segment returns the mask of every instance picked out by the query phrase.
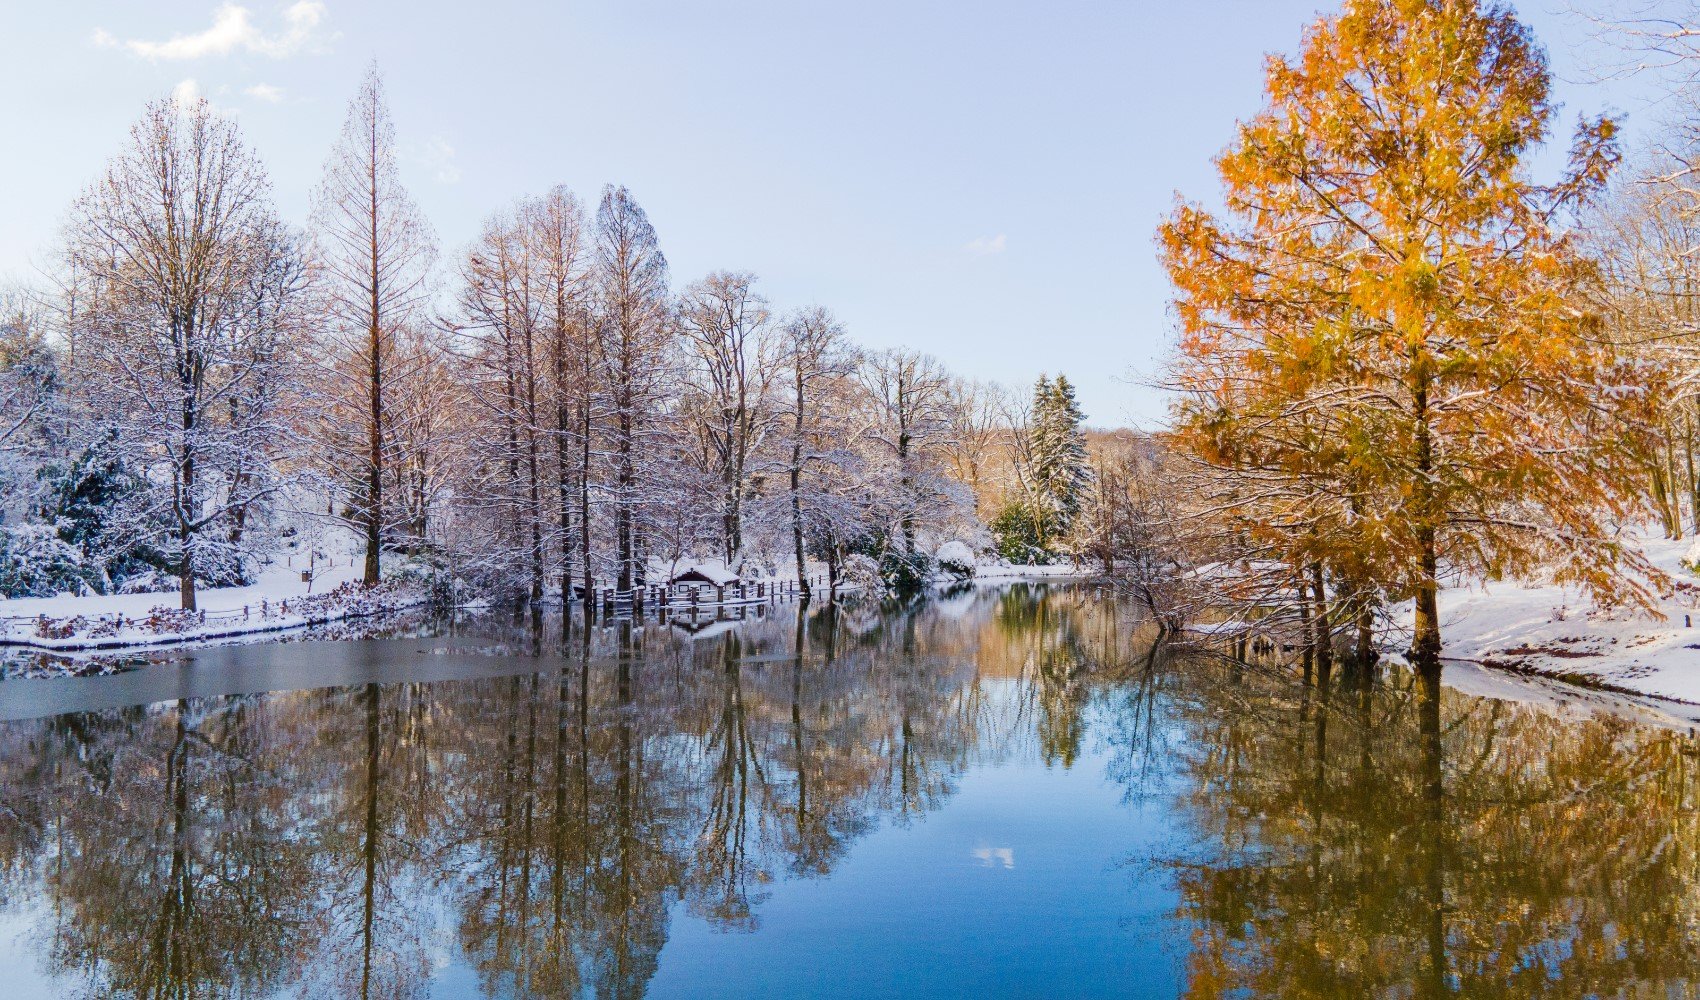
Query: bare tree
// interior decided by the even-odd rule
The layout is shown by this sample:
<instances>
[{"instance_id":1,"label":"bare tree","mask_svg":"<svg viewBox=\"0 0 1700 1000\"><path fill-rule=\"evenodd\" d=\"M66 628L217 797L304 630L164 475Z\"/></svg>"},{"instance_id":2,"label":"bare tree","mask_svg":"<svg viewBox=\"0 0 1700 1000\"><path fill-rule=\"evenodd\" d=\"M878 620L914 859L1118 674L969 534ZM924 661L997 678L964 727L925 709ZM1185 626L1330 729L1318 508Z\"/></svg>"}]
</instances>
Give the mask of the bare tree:
<instances>
[{"instance_id":1,"label":"bare tree","mask_svg":"<svg viewBox=\"0 0 1700 1000\"><path fill-rule=\"evenodd\" d=\"M944 446L950 441L950 376L935 358L909 349L892 349L868 355L860 375L880 417L869 436L883 447L894 466L896 515L903 555L913 557L916 553L916 523L925 513L940 510L946 497L938 472Z\"/></svg>"},{"instance_id":2,"label":"bare tree","mask_svg":"<svg viewBox=\"0 0 1700 1000\"><path fill-rule=\"evenodd\" d=\"M387 404L394 384L412 373L399 367L398 338L415 320L427 296L427 279L436 254L434 234L400 181L394 130L376 63L370 67L352 103L314 199L313 223L326 276L331 327L324 341L328 396L336 403L325 430L332 461L350 490L349 521L364 533L366 547L363 577L367 584L378 582L386 519L384 483L393 443L388 436Z\"/></svg>"},{"instance_id":3,"label":"bare tree","mask_svg":"<svg viewBox=\"0 0 1700 1000\"><path fill-rule=\"evenodd\" d=\"M809 475L845 451L846 437L832 435L829 428L843 426L843 422L828 419L827 402L855 370L857 360L838 321L823 307L814 307L802 310L788 319L781 332L779 357L785 388L782 416L788 424L786 472L789 483L789 509L795 565L804 602L813 595L806 570L806 538L811 523L824 524L820 490L809 490Z\"/></svg>"},{"instance_id":4,"label":"bare tree","mask_svg":"<svg viewBox=\"0 0 1700 1000\"><path fill-rule=\"evenodd\" d=\"M232 123L200 101L188 106L158 100L131 130L128 144L73 207L65 245L68 264L101 293L79 316L91 397L143 463L161 467L169 488L170 549L176 563L183 609L195 609L197 574L240 560L247 512L271 492L268 456L285 431L275 418L291 334L298 332L294 310L303 274L297 247L273 215L266 175Z\"/></svg>"},{"instance_id":5,"label":"bare tree","mask_svg":"<svg viewBox=\"0 0 1700 1000\"><path fill-rule=\"evenodd\" d=\"M671 334L667 263L646 214L623 186L605 187L596 218L594 261L598 303L598 371L611 413L614 531L617 590L630 591L639 577L639 451L667 376Z\"/></svg>"},{"instance_id":6,"label":"bare tree","mask_svg":"<svg viewBox=\"0 0 1700 1000\"><path fill-rule=\"evenodd\" d=\"M966 379L952 379L950 390L951 440L947 449L953 476L974 491L976 512L985 515L985 495L994 488L1007 485L988 481L997 443L1008 436L1007 416L1010 404L1010 393L998 384Z\"/></svg>"},{"instance_id":7,"label":"bare tree","mask_svg":"<svg viewBox=\"0 0 1700 1000\"><path fill-rule=\"evenodd\" d=\"M753 274L717 271L686 288L680 300L679 324L686 353L687 408L695 417L696 438L720 486L721 554L729 566L735 564L743 547L743 510L751 453L759 446L769 422L768 397L772 367L767 356L770 314L765 299L753 291Z\"/></svg>"},{"instance_id":8,"label":"bare tree","mask_svg":"<svg viewBox=\"0 0 1700 1000\"><path fill-rule=\"evenodd\" d=\"M466 320L462 332L469 341L466 358L473 370L468 383L480 415L488 421L475 436L482 461L473 472L475 483L467 495L493 507L494 559L509 562L518 552L528 580L528 598L534 605L541 600L545 569L543 455L545 428L542 418L545 370L539 338L547 287L530 253L530 207L523 203L513 211L490 218L462 266L461 310Z\"/></svg>"},{"instance_id":9,"label":"bare tree","mask_svg":"<svg viewBox=\"0 0 1700 1000\"><path fill-rule=\"evenodd\" d=\"M533 235L543 286L542 320L550 378L549 388L555 458L556 522L561 553L560 580L563 602L572 592L575 548L586 594L592 588L591 547L591 445L595 378L590 305L590 274L585 246L583 209L574 193L559 184L543 196L532 209Z\"/></svg>"}]
</instances>

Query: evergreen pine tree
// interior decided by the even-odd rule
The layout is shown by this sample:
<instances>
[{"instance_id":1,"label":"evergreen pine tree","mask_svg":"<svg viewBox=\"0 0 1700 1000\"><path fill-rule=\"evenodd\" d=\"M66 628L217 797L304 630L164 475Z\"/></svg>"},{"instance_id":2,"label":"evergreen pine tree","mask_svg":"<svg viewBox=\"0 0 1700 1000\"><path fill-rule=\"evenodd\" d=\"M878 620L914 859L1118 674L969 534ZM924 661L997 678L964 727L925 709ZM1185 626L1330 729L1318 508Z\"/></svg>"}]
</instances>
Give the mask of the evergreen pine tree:
<instances>
[{"instance_id":1,"label":"evergreen pine tree","mask_svg":"<svg viewBox=\"0 0 1700 1000\"><path fill-rule=\"evenodd\" d=\"M1031 493L1041 546L1054 552L1056 543L1070 531L1075 517L1083 506L1091 480L1083 426L1084 416L1075 397L1074 388L1065 376L1059 375L1054 382L1043 376L1035 383L1031 438Z\"/></svg>"}]
</instances>

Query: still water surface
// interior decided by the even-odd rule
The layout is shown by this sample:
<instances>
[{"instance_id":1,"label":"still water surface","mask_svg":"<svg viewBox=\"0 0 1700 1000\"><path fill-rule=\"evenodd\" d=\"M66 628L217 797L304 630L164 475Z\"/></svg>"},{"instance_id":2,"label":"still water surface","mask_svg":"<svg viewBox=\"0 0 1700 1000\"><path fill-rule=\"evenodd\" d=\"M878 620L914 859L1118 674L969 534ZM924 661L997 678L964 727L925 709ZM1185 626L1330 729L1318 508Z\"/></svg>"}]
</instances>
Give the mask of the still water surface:
<instances>
[{"instance_id":1,"label":"still water surface","mask_svg":"<svg viewBox=\"0 0 1700 1000\"><path fill-rule=\"evenodd\" d=\"M0 993L7 997L109 996L402 997L1192 996L1695 996L1700 953L1700 862L1695 741L1685 733L1444 692L1436 704L1401 673L1309 690L1276 669L1175 652L1131 614L1085 586L980 588L906 608L773 616L700 637L652 626L634 633L484 624L361 641L270 644L202 650L111 677L0 680L0 919Z\"/></svg>"}]
</instances>

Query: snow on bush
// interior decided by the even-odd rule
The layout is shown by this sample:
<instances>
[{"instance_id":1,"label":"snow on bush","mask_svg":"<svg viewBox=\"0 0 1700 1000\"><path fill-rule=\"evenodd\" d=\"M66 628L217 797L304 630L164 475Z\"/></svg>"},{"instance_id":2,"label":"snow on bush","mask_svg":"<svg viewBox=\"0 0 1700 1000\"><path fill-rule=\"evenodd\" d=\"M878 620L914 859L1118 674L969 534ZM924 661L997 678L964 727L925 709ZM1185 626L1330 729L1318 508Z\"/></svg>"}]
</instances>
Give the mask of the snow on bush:
<instances>
[{"instance_id":1,"label":"snow on bush","mask_svg":"<svg viewBox=\"0 0 1700 1000\"><path fill-rule=\"evenodd\" d=\"M53 596L62 593L80 593L87 587L88 571L81 550L60 539L54 527L42 524L18 524L0 529L0 595L8 598Z\"/></svg>"},{"instance_id":2,"label":"snow on bush","mask_svg":"<svg viewBox=\"0 0 1700 1000\"><path fill-rule=\"evenodd\" d=\"M957 579L966 579L972 577L975 572L976 557L972 549L964 542L955 538L940 546L934 554L939 570Z\"/></svg>"},{"instance_id":3,"label":"snow on bush","mask_svg":"<svg viewBox=\"0 0 1700 1000\"><path fill-rule=\"evenodd\" d=\"M845 557L840 574L843 582L851 587L858 588L867 593L880 593L884 586L879 563L871 557L863 554L852 554Z\"/></svg>"},{"instance_id":4,"label":"snow on bush","mask_svg":"<svg viewBox=\"0 0 1700 1000\"><path fill-rule=\"evenodd\" d=\"M1682 565L1692 572L1700 573L1700 537L1697 537L1686 551L1681 560Z\"/></svg>"}]
</instances>

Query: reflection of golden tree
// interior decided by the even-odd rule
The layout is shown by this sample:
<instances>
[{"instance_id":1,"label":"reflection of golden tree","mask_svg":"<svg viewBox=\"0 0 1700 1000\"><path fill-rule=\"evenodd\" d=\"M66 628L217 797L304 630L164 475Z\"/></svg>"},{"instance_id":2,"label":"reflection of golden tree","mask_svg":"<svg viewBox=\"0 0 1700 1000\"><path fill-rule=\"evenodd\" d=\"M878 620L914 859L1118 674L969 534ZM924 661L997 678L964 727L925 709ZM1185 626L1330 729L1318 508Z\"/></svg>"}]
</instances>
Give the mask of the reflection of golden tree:
<instances>
[{"instance_id":1,"label":"reflection of golden tree","mask_svg":"<svg viewBox=\"0 0 1700 1000\"><path fill-rule=\"evenodd\" d=\"M1448 693L1434 700L1405 678L1386 688L1321 692L1313 700L1281 681L1225 666L1194 662L1180 670L1185 815L1196 830L1197 852L1172 862L1183 900L1180 912L1192 928L1189 995L1327 997L1446 993L1473 996L1616 995L1692 983L1700 953L1694 899L1697 846L1691 739L1674 733L1641 731L1613 719L1574 721L1542 711Z\"/></svg>"}]
</instances>

